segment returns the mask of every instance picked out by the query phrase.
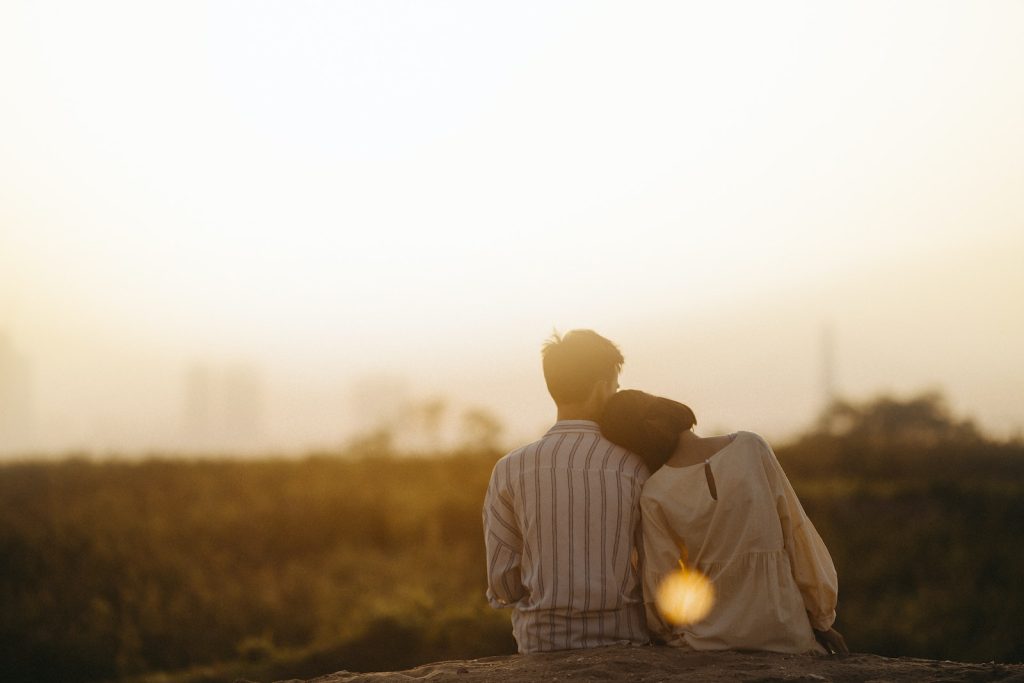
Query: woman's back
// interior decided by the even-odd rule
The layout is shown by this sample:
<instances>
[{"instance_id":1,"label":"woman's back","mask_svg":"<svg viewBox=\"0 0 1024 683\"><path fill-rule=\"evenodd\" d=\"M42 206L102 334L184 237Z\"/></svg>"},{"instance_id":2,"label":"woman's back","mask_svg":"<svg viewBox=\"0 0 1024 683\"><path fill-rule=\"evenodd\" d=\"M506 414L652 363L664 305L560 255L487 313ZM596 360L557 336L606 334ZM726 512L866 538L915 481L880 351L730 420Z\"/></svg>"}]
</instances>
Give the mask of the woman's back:
<instances>
[{"instance_id":1,"label":"woman's back","mask_svg":"<svg viewBox=\"0 0 1024 683\"><path fill-rule=\"evenodd\" d=\"M653 474L644 487L642 501L645 556L644 588L650 629L673 644L699 649L753 649L786 652L824 652L815 640L808 615L824 631L833 621L837 583L834 568L825 546L804 513L767 442L755 433L742 432L705 462L679 467L666 465ZM679 558L685 553L688 565L705 573L715 585L716 605L708 616L695 624L672 628L662 620L653 603L656 587L665 575L678 568Z\"/></svg>"}]
</instances>

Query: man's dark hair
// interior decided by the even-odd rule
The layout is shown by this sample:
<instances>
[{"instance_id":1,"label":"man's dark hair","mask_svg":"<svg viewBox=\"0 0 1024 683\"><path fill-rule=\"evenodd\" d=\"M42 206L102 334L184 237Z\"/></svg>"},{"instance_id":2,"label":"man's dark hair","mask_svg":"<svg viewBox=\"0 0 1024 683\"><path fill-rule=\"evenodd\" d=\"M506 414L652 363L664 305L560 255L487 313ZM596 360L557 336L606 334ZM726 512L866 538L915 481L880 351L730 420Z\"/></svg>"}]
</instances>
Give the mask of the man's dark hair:
<instances>
[{"instance_id":1,"label":"man's dark hair","mask_svg":"<svg viewBox=\"0 0 1024 683\"><path fill-rule=\"evenodd\" d=\"M586 400L596 383L602 380L615 380L624 362L623 355L615 344L590 329L570 330L562 337L556 332L542 347L543 370L548 390L556 404L574 403Z\"/></svg>"},{"instance_id":2,"label":"man's dark hair","mask_svg":"<svg viewBox=\"0 0 1024 683\"><path fill-rule=\"evenodd\" d=\"M665 464L676 448L680 434L692 428L697 422L692 410L682 403L636 390L624 390L616 393L609 399L599 422L603 435L609 440L640 456L645 461L651 474Z\"/></svg>"}]
</instances>

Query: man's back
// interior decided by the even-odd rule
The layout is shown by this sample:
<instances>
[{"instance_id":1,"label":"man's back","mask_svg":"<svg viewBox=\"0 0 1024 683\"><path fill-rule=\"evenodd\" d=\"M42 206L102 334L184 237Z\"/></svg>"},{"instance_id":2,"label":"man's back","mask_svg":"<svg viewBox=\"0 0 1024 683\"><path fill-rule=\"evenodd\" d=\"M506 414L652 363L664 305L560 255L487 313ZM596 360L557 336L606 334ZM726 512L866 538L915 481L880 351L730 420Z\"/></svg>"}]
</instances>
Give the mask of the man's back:
<instances>
[{"instance_id":1,"label":"man's back","mask_svg":"<svg viewBox=\"0 0 1024 683\"><path fill-rule=\"evenodd\" d=\"M494 467L483 510L488 567L488 601L495 607L513 605L513 630L521 653L601 646L624 642L644 643L648 640L636 553L641 544L639 498L648 471L638 457L602 438L596 423L588 420L561 420L540 440L506 455Z\"/></svg>"}]
</instances>

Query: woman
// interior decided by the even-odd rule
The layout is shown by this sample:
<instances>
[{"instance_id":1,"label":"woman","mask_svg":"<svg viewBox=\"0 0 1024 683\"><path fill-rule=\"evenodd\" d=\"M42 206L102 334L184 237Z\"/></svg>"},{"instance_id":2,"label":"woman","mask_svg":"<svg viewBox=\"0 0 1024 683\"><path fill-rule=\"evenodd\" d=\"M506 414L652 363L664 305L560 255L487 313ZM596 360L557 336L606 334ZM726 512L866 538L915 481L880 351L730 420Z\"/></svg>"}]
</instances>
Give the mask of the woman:
<instances>
[{"instance_id":1,"label":"woman","mask_svg":"<svg viewBox=\"0 0 1024 683\"><path fill-rule=\"evenodd\" d=\"M643 586L649 627L655 637L673 645L700 650L743 649L795 653L848 652L842 636L833 629L837 596L837 577L830 555L806 514L767 441L752 432L701 438L691 431L697 421L690 408L678 402L627 389L610 397L600 424L605 437L644 458L652 474L643 489L641 503L645 558ZM707 617L689 625L671 626L658 611L654 601L659 582L678 568L681 559L707 576L714 585L716 602Z\"/></svg>"}]
</instances>

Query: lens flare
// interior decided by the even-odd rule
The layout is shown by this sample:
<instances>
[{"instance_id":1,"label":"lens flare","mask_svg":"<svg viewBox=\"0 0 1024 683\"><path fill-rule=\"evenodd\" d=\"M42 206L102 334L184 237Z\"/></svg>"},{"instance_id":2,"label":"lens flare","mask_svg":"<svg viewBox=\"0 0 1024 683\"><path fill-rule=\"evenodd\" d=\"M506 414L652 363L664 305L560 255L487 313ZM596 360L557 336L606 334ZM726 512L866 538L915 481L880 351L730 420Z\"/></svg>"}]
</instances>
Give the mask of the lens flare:
<instances>
[{"instance_id":1,"label":"lens flare","mask_svg":"<svg viewBox=\"0 0 1024 683\"><path fill-rule=\"evenodd\" d=\"M665 577L658 586L656 597L656 603L659 611L666 620L674 625L685 625L699 621L707 616L714 604L715 599L713 585L707 577L698 571L687 569L681 562L681 568Z\"/></svg>"}]
</instances>

